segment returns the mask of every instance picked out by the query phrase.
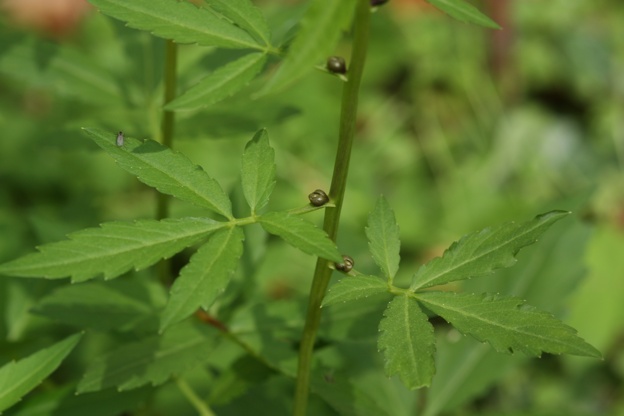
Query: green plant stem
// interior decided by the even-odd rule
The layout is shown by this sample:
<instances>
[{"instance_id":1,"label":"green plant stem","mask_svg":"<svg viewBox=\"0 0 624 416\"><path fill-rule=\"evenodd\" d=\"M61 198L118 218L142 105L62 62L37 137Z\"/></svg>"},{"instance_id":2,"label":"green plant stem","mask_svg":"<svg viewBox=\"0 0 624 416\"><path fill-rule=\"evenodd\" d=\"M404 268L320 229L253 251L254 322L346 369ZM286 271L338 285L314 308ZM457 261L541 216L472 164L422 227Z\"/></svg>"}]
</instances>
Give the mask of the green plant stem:
<instances>
[{"instance_id":1,"label":"green plant stem","mask_svg":"<svg viewBox=\"0 0 624 416\"><path fill-rule=\"evenodd\" d=\"M175 379L177 387L187 399L193 406L200 416L216 416L203 400L200 399L192 388L188 384L184 379L177 377Z\"/></svg>"},{"instance_id":2,"label":"green plant stem","mask_svg":"<svg viewBox=\"0 0 624 416\"><path fill-rule=\"evenodd\" d=\"M358 95L366 57L370 22L370 0L357 0L354 22L354 36L348 76L348 80L344 85L342 99L339 138L330 191L329 195L335 206L326 208L323 228L332 240L336 240L345 191L351 152L356 125ZM308 400L311 365L314 344L321 317L321 304L332 273L327 260L318 258L310 292L305 326L300 346L298 370L293 415L298 416L305 416Z\"/></svg>"},{"instance_id":3,"label":"green plant stem","mask_svg":"<svg viewBox=\"0 0 624 416\"><path fill-rule=\"evenodd\" d=\"M167 39L165 48L164 91L164 98L163 107L175 98L177 89L177 44ZM164 110L162 115L161 132L161 143L172 149L175 117L175 112ZM170 196L159 192L157 195L157 206L156 219L163 219L169 217ZM159 273L160 281L166 285L170 284L172 279L171 272L171 262L170 259L160 262Z\"/></svg>"},{"instance_id":4,"label":"green plant stem","mask_svg":"<svg viewBox=\"0 0 624 416\"><path fill-rule=\"evenodd\" d=\"M165 82L164 99L163 106L173 100L176 96L177 84L177 46L173 41L167 40L166 42L164 80ZM164 110L163 113L161 128L161 140L162 144L170 148L172 147L173 141L175 114L173 111ZM169 196L162 193L158 193L157 216L157 220L169 217Z\"/></svg>"}]
</instances>

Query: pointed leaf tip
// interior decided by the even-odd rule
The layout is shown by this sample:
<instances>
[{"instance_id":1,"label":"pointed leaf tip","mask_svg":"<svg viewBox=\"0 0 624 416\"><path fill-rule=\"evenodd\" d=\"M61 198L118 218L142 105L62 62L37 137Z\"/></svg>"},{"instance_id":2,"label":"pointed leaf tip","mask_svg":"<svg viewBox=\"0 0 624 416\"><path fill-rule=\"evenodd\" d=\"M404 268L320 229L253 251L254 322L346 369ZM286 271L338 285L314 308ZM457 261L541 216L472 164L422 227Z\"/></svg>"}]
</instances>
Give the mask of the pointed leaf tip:
<instances>
[{"instance_id":1,"label":"pointed leaf tip","mask_svg":"<svg viewBox=\"0 0 624 416\"><path fill-rule=\"evenodd\" d=\"M419 289L474 277L478 277L490 274L496 269L509 267L515 264L516 260L515 256L523 248L536 242L545 231L557 221L568 215L568 211L552 211L537 216L532 220L522 223L511 222L494 227L490 227L463 237L448 248L442 256L434 259L421 267L414 276L410 290L415 291Z\"/></svg>"},{"instance_id":2,"label":"pointed leaf tip","mask_svg":"<svg viewBox=\"0 0 624 416\"><path fill-rule=\"evenodd\" d=\"M576 330L566 325L550 314L525 304L523 300L513 297L506 297L490 294L477 295L473 294L438 292L421 292L416 296L428 309L442 317L463 333L468 334L483 342L488 341L497 352L521 352L530 356L540 356L542 352L557 354L568 354L600 358L601 353L577 335Z\"/></svg>"},{"instance_id":3,"label":"pointed leaf tip","mask_svg":"<svg viewBox=\"0 0 624 416\"><path fill-rule=\"evenodd\" d=\"M217 181L212 178L199 166L193 163L188 157L153 140L142 141L131 137L126 136L122 147L116 146L114 138L116 134L100 129L89 128L84 130L89 137L115 160L119 166L136 176L142 182L157 189L161 192L210 210L230 219L232 219L231 202Z\"/></svg>"},{"instance_id":4,"label":"pointed leaf tip","mask_svg":"<svg viewBox=\"0 0 624 416\"><path fill-rule=\"evenodd\" d=\"M435 7L452 17L462 22L471 23L485 27L495 29L502 29L499 25L487 16L482 13L476 8L464 0L425 0Z\"/></svg>"},{"instance_id":5,"label":"pointed leaf tip","mask_svg":"<svg viewBox=\"0 0 624 416\"><path fill-rule=\"evenodd\" d=\"M179 218L181 219L144 220L130 222L116 222L104 223L98 228L85 229L69 235L67 240L38 246L39 252L26 255L0 266L0 273L21 277L33 277L56 278L72 277L74 282L84 281L102 274L107 279L116 277L132 269L140 270L153 264L163 258L167 258L187 247L201 240L214 231L226 225L207 218Z\"/></svg>"},{"instance_id":6,"label":"pointed leaf tip","mask_svg":"<svg viewBox=\"0 0 624 416\"><path fill-rule=\"evenodd\" d=\"M400 249L399 228L393 211L385 198L382 195L378 200L368 219L368 225L365 230L369 243L369 248L375 262L380 268L387 279L392 281L399 268L400 258Z\"/></svg>"},{"instance_id":7,"label":"pointed leaf tip","mask_svg":"<svg viewBox=\"0 0 624 416\"><path fill-rule=\"evenodd\" d=\"M226 48L238 48L265 49L247 31L223 18L209 8L203 7L198 7L190 2L165 0L89 0L92 4L105 14L125 22L130 27L150 32L157 36L180 43L196 43L206 46L214 46Z\"/></svg>"},{"instance_id":8,"label":"pointed leaf tip","mask_svg":"<svg viewBox=\"0 0 624 416\"><path fill-rule=\"evenodd\" d=\"M242 158L241 179L244 196L253 213L265 206L268 202L275 184L275 153L269 142L269 137L266 129L260 129L247 144Z\"/></svg>"},{"instance_id":9,"label":"pointed leaf tip","mask_svg":"<svg viewBox=\"0 0 624 416\"><path fill-rule=\"evenodd\" d=\"M0 368L0 413L21 400L21 398L37 386L59 366L67 356L75 347L82 337L81 333L71 336L47 348L41 350L29 356L18 361L13 361L9 362Z\"/></svg>"}]
</instances>

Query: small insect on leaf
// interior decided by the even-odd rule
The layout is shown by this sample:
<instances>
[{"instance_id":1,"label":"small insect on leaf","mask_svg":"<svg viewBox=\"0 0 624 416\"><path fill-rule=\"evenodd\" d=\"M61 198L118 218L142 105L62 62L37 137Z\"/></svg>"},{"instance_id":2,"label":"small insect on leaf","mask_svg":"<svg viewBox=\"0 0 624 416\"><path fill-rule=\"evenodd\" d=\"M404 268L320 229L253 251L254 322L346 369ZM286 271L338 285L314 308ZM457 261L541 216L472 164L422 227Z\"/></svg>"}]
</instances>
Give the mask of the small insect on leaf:
<instances>
[{"instance_id":1,"label":"small insect on leaf","mask_svg":"<svg viewBox=\"0 0 624 416\"><path fill-rule=\"evenodd\" d=\"M122 131L119 131L117 135L116 142L117 146L122 147L124 143L124 135Z\"/></svg>"}]
</instances>

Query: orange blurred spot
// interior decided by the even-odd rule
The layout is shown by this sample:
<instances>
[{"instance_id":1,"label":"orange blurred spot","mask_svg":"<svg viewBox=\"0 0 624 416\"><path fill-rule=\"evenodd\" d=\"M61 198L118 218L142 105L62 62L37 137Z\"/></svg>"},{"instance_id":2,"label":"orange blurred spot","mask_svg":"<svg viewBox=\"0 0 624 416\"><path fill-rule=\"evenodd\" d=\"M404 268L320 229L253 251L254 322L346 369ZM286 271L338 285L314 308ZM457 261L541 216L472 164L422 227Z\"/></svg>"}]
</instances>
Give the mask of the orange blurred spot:
<instances>
[{"instance_id":1,"label":"orange blurred spot","mask_svg":"<svg viewBox=\"0 0 624 416\"><path fill-rule=\"evenodd\" d=\"M66 36L72 32L85 15L92 7L86 0L0 0L0 5L2 9L8 15L8 20L19 26L31 28L50 36L58 38Z\"/></svg>"}]
</instances>

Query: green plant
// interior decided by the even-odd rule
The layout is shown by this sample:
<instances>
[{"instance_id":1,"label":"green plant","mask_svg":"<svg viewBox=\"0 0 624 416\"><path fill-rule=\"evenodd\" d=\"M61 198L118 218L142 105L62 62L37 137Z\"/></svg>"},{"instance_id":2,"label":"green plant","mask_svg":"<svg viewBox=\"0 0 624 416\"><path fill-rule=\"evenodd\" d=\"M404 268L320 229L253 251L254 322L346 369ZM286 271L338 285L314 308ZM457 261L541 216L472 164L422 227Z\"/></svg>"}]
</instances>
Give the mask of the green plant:
<instances>
[{"instance_id":1,"label":"green plant","mask_svg":"<svg viewBox=\"0 0 624 416\"><path fill-rule=\"evenodd\" d=\"M463 333L490 343L497 352L521 352L534 357L544 352L599 357L600 353L576 335L575 331L550 315L527 306L518 298L425 290L432 287L488 274L514 264L517 251L535 242L553 223L568 215L562 211L552 211L521 224L509 223L468 235L416 272L408 289L393 283L399 268L399 231L394 214L385 198L379 198L370 215L366 232L371 254L382 275L361 274L336 246L356 125L358 94L365 64L371 10L369 0L312 1L292 41L287 33L275 46L263 15L249 1L208 0L205 8L170 0L92 0L104 13L166 39L163 107L158 142L98 128L85 128L85 133L123 168L159 192L157 219L108 223L70 235L69 240L41 246L38 252L1 265L0 273L13 276L55 279L69 277L79 285L62 287L39 305L40 313L81 328L130 333L129 339L113 336L106 353L90 363L76 389L78 393L106 392L110 388L136 391L139 399L152 393L147 384L158 386L170 379L201 415L214 414L210 408L231 402L248 383L264 381L274 374L295 381L294 414L305 415L310 389L336 412L351 414L378 414L378 405L372 400L350 397L348 381L334 382L321 365L313 366L313 355L321 322L321 308L371 297L388 304L377 318L379 322L378 350L382 350L386 375L397 375L409 390L429 386L434 374L435 336L430 316L440 316ZM242 159L240 190L247 205L245 214L235 213L236 203L210 175L173 148L175 113L205 108L238 93L247 93L255 103L279 93L331 53L343 29L353 25L352 51L343 88L339 135L328 201L317 191L310 197L311 204L286 210L265 210L276 182L275 150L270 146L267 129L258 131L245 147ZM245 247L256 225L318 259L308 299L306 320L300 340L283 342L282 327L273 331L260 330L275 319L262 310L245 309L245 304L255 305L245 292L246 280L229 292L225 291L240 263L254 264ZM83 335L77 334L0 369L0 408L8 408L60 365ZM229 61L177 97L177 42L253 51ZM174 281L169 262L159 269L161 285L171 285L166 303L150 275L129 277L127 282L86 282L101 276L106 280L143 270L192 246L199 246ZM496 25L462 0L429 2L457 19L492 27ZM221 378L211 381L209 400L201 400L188 381L196 367L209 364L220 371ZM205 210L205 215L170 218L169 195ZM271 56L284 61L264 85L253 84ZM243 351L226 366L219 366L219 347L235 344ZM302 218L304 214L324 209L323 231ZM333 272L337 269L346 274L325 295ZM294 346L299 343L298 367L294 367ZM283 310L277 316L286 318L293 311ZM118 317L107 310L121 311Z\"/></svg>"}]
</instances>

